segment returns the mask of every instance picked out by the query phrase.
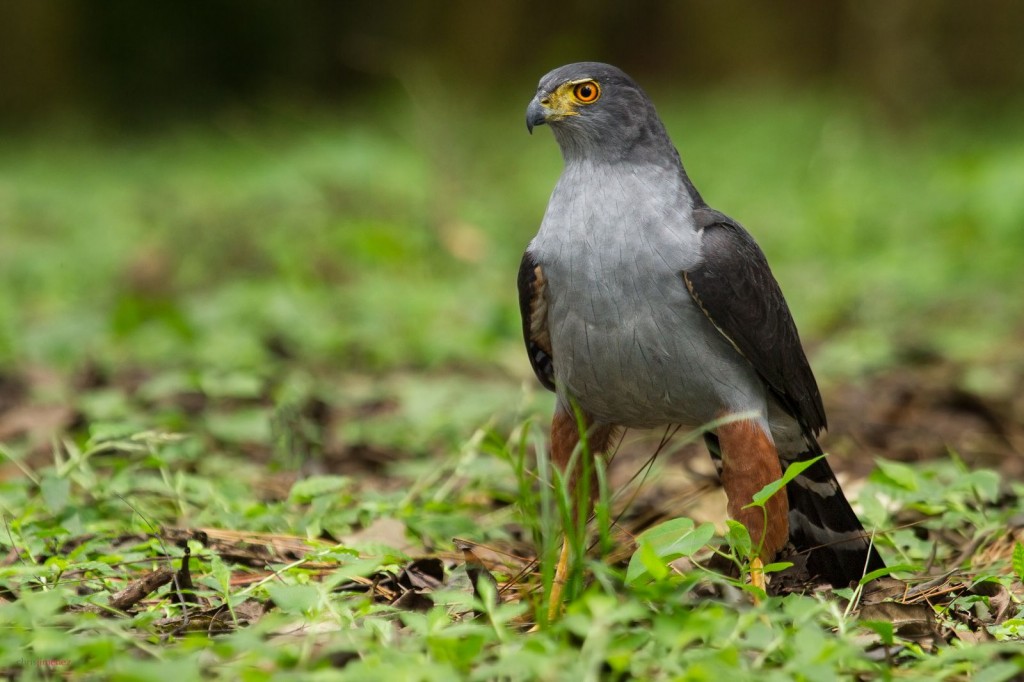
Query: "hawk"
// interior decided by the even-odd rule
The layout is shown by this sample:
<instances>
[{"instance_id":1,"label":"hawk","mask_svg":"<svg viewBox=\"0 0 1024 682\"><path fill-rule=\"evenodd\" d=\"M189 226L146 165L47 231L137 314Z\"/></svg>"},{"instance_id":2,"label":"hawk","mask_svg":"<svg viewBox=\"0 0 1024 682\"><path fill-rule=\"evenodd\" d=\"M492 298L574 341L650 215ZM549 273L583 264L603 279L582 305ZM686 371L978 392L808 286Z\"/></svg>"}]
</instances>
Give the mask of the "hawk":
<instances>
[{"instance_id":1,"label":"hawk","mask_svg":"<svg viewBox=\"0 0 1024 682\"><path fill-rule=\"evenodd\" d=\"M785 299L758 244L740 224L708 205L691 181L649 97L627 74L612 65L589 62L561 66L544 76L527 110L527 127L550 126L565 161L538 232L524 252L518 278L523 331L530 361L539 381L558 396L551 428L551 460L564 471L580 439L575 410L583 414L589 454L605 452L618 428L678 425L689 428L718 424L704 436L727 496L729 515L743 524L761 553L754 561L769 562L788 543L806 556L810 576L841 587L884 565L824 458L815 462L766 503L767 519L760 508L746 508L754 493L781 477L788 466L823 454L816 438L827 425L822 400ZM570 549L566 541L556 574L555 591L566 576ZM577 485L578 469L569 473L570 485Z\"/></svg>"}]
</instances>

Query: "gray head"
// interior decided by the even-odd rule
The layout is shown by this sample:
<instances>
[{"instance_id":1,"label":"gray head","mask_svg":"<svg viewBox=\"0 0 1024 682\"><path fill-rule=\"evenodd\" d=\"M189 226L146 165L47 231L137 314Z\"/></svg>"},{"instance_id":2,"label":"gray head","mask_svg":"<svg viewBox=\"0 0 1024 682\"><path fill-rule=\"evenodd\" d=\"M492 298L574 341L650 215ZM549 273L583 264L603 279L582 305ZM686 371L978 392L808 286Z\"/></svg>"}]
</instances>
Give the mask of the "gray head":
<instances>
[{"instance_id":1,"label":"gray head","mask_svg":"<svg viewBox=\"0 0 1024 682\"><path fill-rule=\"evenodd\" d=\"M537 125L550 125L567 161L578 158L598 159L612 162L621 161L678 164L678 157L652 104L642 89L626 74L616 67L598 62L582 62L559 67L541 78L536 95L527 108L527 126L530 131Z\"/></svg>"}]
</instances>

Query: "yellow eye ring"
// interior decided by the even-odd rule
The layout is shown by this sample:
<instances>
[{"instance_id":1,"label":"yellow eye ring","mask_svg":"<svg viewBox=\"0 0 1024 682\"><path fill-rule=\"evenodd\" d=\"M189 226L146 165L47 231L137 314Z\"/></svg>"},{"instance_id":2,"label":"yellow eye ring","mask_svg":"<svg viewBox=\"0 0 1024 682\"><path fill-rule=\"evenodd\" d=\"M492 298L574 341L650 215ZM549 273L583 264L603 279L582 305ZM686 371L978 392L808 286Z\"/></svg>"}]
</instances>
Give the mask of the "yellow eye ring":
<instances>
[{"instance_id":1,"label":"yellow eye ring","mask_svg":"<svg viewBox=\"0 0 1024 682\"><path fill-rule=\"evenodd\" d=\"M576 100L584 104L590 104L598 100L601 94L600 87L597 82L591 80L576 84L573 90L573 94Z\"/></svg>"}]
</instances>

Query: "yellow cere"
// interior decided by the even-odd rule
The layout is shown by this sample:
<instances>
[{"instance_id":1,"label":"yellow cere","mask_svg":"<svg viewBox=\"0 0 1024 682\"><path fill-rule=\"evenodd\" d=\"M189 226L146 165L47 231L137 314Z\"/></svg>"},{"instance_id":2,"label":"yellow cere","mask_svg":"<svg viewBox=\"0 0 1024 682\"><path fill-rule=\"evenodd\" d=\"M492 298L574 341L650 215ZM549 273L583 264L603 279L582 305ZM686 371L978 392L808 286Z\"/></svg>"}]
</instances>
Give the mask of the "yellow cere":
<instances>
[{"instance_id":1,"label":"yellow cere","mask_svg":"<svg viewBox=\"0 0 1024 682\"><path fill-rule=\"evenodd\" d=\"M600 97L600 89L597 83L590 79L582 79L562 84L551 93L541 100L541 104L551 112L548 116L549 120L558 120L570 116L578 115L577 107L581 104L591 104ZM597 95L586 101L582 100L577 94L577 86L585 83L592 85Z\"/></svg>"}]
</instances>

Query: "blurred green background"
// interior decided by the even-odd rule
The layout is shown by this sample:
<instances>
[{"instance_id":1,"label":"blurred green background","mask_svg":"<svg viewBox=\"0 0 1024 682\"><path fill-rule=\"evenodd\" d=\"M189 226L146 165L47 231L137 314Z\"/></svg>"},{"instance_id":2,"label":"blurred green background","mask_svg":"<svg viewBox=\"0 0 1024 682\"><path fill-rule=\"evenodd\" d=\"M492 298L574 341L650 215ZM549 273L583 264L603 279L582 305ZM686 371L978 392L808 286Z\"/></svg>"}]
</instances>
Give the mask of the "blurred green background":
<instances>
[{"instance_id":1,"label":"blurred green background","mask_svg":"<svg viewBox=\"0 0 1024 682\"><path fill-rule=\"evenodd\" d=\"M790 302L818 373L827 384L929 355L974 362L1020 347L1024 290L1024 97L1024 5L1017 2L719 2L477 3L240 1L159 2L43 0L0 3L0 373L19 379L34 400L76 400L89 420L131 418L173 427L181 418L151 412L164 396L197 392L209 398L256 399L264 411L210 424L227 438L266 440L275 422L265 412L310 397L350 410L344 438L357 443L398 428L395 413L364 407L400 403L409 434L448 430L454 439L495 412L515 413L535 389L521 343L514 281L521 251L538 226L562 161L547 129L527 136L523 113L542 73L567 61L606 60L627 69L652 95L696 184L710 203L743 222L762 244ZM37 378L49 374L74 378L77 388ZM369 418L382 411L389 417L375 428Z\"/></svg>"}]
</instances>

